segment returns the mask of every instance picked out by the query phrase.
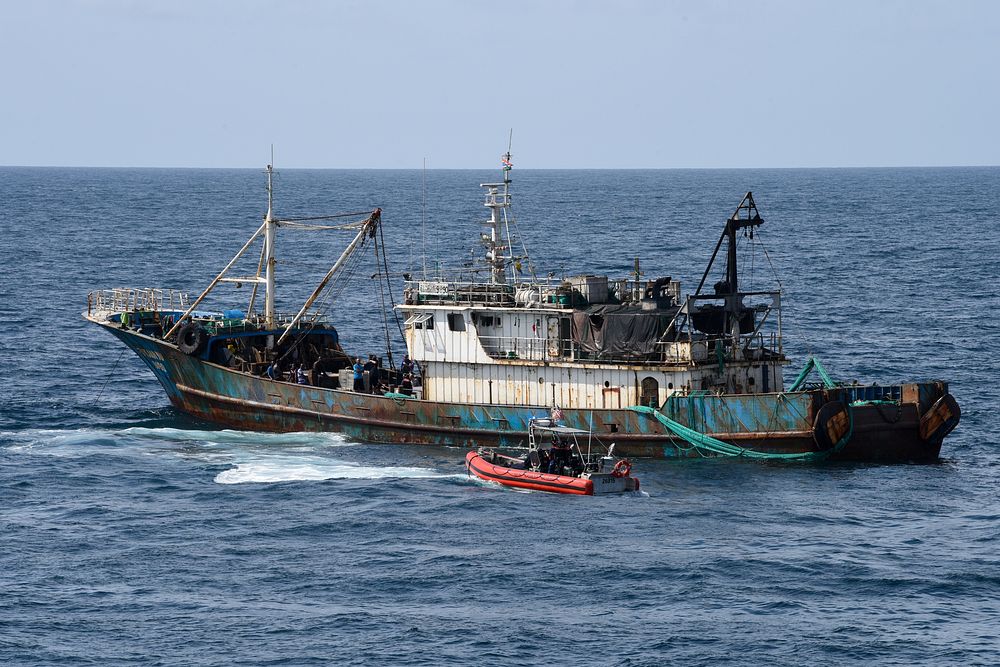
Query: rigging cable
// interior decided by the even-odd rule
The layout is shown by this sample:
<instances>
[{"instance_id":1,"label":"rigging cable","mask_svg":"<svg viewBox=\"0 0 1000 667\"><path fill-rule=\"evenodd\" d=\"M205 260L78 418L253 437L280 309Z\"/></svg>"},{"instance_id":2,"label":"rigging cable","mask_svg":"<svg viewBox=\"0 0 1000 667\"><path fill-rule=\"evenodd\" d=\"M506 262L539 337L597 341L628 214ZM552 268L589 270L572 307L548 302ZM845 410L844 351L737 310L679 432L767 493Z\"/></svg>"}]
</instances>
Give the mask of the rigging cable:
<instances>
[{"instance_id":1,"label":"rigging cable","mask_svg":"<svg viewBox=\"0 0 1000 667\"><path fill-rule=\"evenodd\" d=\"M315 325L321 316L326 315L332 305L331 301L335 301L344 291L351 278L356 271L361 253L357 251L347 258L340 271L333 277L331 282L314 306L313 311L308 320L309 325ZM285 359L298 347L311 332L307 330L300 330L289 346L287 352L280 358ZM358 250L363 249L367 236L362 239Z\"/></svg>"},{"instance_id":2,"label":"rigging cable","mask_svg":"<svg viewBox=\"0 0 1000 667\"><path fill-rule=\"evenodd\" d=\"M97 405L106 387L114 373L118 365L128 348L124 347L121 352L114 364L99 392L94 402L95 405Z\"/></svg>"},{"instance_id":3,"label":"rigging cable","mask_svg":"<svg viewBox=\"0 0 1000 667\"><path fill-rule=\"evenodd\" d=\"M385 250L383 226L379 225L379 235L382 240L383 254L383 261L385 265L385 274L390 304L394 304L395 300L392 291L388 268L387 260ZM397 329L405 346L405 337L398 312L393 308L393 316L397 326ZM390 363L393 362L391 348L388 352Z\"/></svg>"},{"instance_id":4,"label":"rigging cable","mask_svg":"<svg viewBox=\"0 0 1000 667\"><path fill-rule=\"evenodd\" d=\"M379 262L379 238L375 236L373 246L375 258L376 270L376 276L378 276L378 291L383 327L386 351L391 367L395 366L392 358L391 345L389 337L388 320L385 307L385 294L382 277L383 269L383 264ZM384 240L383 238L382 253L383 261L385 255ZM388 277L386 274L386 282L388 282Z\"/></svg>"},{"instance_id":5,"label":"rigging cable","mask_svg":"<svg viewBox=\"0 0 1000 667\"><path fill-rule=\"evenodd\" d=\"M533 281L537 282L537 277L535 273L535 267L531 259L526 247L523 236L520 231L516 216L510 215L509 222L513 224L517 240L520 244L522 249L522 256L525 260L527 271L531 276ZM505 224L507 221L507 214L505 209L504 214ZM513 248L511 248L511 254L513 254Z\"/></svg>"},{"instance_id":6,"label":"rigging cable","mask_svg":"<svg viewBox=\"0 0 1000 667\"><path fill-rule=\"evenodd\" d=\"M257 295L259 290L259 280L264 267L267 246L266 239L262 243L260 256L255 277L257 279L254 283L249 302L247 312L248 316L253 313Z\"/></svg>"},{"instance_id":7,"label":"rigging cable","mask_svg":"<svg viewBox=\"0 0 1000 667\"><path fill-rule=\"evenodd\" d=\"M335 214L315 216L288 218L283 218L276 221L279 223L324 220L332 220L346 217L365 216L371 215L372 211L363 211L359 212L355 212ZM355 224L363 224L363 220Z\"/></svg>"},{"instance_id":8,"label":"rigging cable","mask_svg":"<svg viewBox=\"0 0 1000 667\"><path fill-rule=\"evenodd\" d=\"M758 238L758 243L759 243L765 258L766 258L774 276L779 288L779 291L783 291L783 286L781 282L780 278L773 264L765 246L762 240ZM759 230L757 234L759 238Z\"/></svg>"}]
</instances>

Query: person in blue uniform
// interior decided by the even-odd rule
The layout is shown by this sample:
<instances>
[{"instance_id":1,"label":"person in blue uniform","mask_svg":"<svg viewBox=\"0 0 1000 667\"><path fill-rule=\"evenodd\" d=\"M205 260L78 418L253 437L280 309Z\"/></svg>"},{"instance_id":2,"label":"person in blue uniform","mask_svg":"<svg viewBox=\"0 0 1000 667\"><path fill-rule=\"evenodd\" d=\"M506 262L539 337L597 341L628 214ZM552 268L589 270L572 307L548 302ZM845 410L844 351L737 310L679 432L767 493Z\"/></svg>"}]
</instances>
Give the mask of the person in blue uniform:
<instances>
[{"instance_id":1,"label":"person in blue uniform","mask_svg":"<svg viewBox=\"0 0 1000 667\"><path fill-rule=\"evenodd\" d=\"M364 384L363 379L364 367L359 356L359 358L355 358L355 363L353 366L353 390L356 392L364 392Z\"/></svg>"}]
</instances>

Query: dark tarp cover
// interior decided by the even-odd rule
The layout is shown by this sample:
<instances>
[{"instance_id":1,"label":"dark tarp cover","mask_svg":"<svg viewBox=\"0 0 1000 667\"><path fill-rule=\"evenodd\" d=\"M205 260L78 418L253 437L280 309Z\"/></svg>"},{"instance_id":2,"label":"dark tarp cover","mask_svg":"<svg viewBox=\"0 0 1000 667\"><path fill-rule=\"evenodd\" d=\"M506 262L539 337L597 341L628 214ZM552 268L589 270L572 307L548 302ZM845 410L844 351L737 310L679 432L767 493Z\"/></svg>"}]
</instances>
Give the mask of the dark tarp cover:
<instances>
[{"instance_id":1,"label":"dark tarp cover","mask_svg":"<svg viewBox=\"0 0 1000 667\"><path fill-rule=\"evenodd\" d=\"M648 311L638 306L622 305L596 305L583 310L573 311L572 338L580 350L595 357L610 358L647 358L657 356L661 351L656 342L669 326L676 313L676 308Z\"/></svg>"}]
</instances>

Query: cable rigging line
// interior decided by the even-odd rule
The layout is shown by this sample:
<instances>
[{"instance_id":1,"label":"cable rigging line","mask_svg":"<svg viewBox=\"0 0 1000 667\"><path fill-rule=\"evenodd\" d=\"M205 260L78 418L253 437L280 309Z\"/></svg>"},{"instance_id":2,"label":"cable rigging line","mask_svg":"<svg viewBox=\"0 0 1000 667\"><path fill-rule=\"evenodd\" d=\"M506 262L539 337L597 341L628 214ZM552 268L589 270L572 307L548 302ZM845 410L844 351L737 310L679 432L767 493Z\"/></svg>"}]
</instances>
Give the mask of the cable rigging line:
<instances>
[{"instance_id":1,"label":"cable rigging line","mask_svg":"<svg viewBox=\"0 0 1000 667\"><path fill-rule=\"evenodd\" d=\"M383 253L383 260L385 272L385 282L388 292L390 304L395 304L395 300L393 296L385 249L383 226L379 225L379 236L382 241ZM393 309L393 316L402 340L405 346L405 337L398 313ZM392 362L392 356L391 349L387 350L390 362Z\"/></svg>"},{"instance_id":2,"label":"cable rigging line","mask_svg":"<svg viewBox=\"0 0 1000 667\"><path fill-rule=\"evenodd\" d=\"M390 366L394 367L391 350L391 345L389 337L388 320L386 312L385 299L385 291L383 288L383 272L382 263L379 262L379 238L375 237L373 246L376 266L376 275L378 278L379 289L378 290L385 342L386 353L389 358ZM382 252L383 260L385 255L384 242L383 238ZM386 283L389 278L386 276Z\"/></svg>"}]
</instances>

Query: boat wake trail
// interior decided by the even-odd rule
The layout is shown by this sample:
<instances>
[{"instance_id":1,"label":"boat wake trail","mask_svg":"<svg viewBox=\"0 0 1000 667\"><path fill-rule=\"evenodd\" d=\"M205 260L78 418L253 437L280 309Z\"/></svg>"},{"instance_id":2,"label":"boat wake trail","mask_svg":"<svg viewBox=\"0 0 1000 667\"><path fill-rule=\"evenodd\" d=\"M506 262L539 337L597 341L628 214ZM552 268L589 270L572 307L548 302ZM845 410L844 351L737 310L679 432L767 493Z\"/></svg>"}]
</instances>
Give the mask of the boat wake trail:
<instances>
[{"instance_id":1,"label":"boat wake trail","mask_svg":"<svg viewBox=\"0 0 1000 667\"><path fill-rule=\"evenodd\" d=\"M235 468L221 472L214 478L218 484L267 483L294 481L313 481L339 479L440 479L456 477L456 475L444 473L428 468L397 466L371 466L353 462L326 458L319 456L298 456L277 455L255 457L251 460L235 462Z\"/></svg>"},{"instance_id":2,"label":"boat wake trail","mask_svg":"<svg viewBox=\"0 0 1000 667\"><path fill-rule=\"evenodd\" d=\"M240 448L282 451L313 451L320 448L351 446L357 444L336 433L262 433L227 430L205 430L166 428L131 427L123 429L74 429L70 430L38 429L0 432L0 443L7 444L8 452L73 457L83 457L101 453L123 455L168 451L209 459L216 453L225 456L227 451Z\"/></svg>"},{"instance_id":3,"label":"boat wake trail","mask_svg":"<svg viewBox=\"0 0 1000 667\"><path fill-rule=\"evenodd\" d=\"M333 451L342 452L349 449L364 459L366 446L335 433L262 433L227 430L203 430L168 428L131 427L117 430L86 429L66 430L38 429L0 432L0 441L7 452L14 455L45 456L68 459L99 457L146 459L150 456L160 456L210 465L212 473L223 467L228 468L214 475L214 482L221 484L266 483L344 479L442 479L466 477L426 467L358 462L332 456Z\"/></svg>"}]
</instances>

